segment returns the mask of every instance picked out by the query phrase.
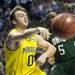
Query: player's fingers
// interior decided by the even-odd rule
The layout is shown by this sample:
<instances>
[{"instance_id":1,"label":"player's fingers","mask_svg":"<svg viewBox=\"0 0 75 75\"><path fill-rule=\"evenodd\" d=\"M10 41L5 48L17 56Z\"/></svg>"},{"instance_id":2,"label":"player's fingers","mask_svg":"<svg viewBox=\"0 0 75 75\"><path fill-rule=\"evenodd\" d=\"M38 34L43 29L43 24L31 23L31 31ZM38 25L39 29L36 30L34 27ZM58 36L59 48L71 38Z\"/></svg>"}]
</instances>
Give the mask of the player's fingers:
<instances>
[{"instance_id":1,"label":"player's fingers","mask_svg":"<svg viewBox=\"0 0 75 75\"><path fill-rule=\"evenodd\" d=\"M44 28L43 37L46 38L46 30Z\"/></svg>"},{"instance_id":2,"label":"player's fingers","mask_svg":"<svg viewBox=\"0 0 75 75\"><path fill-rule=\"evenodd\" d=\"M48 60L47 60L50 64L54 64L55 62L55 58L53 56L52 58L48 58Z\"/></svg>"},{"instance_id":3,"label":"player's fingers","mask_svg":"<svg viewBox=\"0 0 75 75\"><path fill-rule=\"evenodd\" d=\"M48 29L45 29L44 32L44 38L48 40L49 36L49 32Z\"/></svg>"},{"instance_id":4,"label":"player's fingers","mask_svg":"<svg viewBox=\"0 0 75 75\"><path fill-rule=\"evenodd\" d=\"M47 28L46 33L47 36L46 37L48 41L50 34Z\"/></svg>"},{"instance_id":5,"label":"player's fingers","mask_svg":"<svg viewBox=\"0 0 75 75\"><path fill-rule=\"evenodd\" d=\"M42 36L45 40L46 38L46 29L44 27L42 30Z\"/></svg>"},{"instance_id":6,"label":"player's fingers","mask_svg":"<svg viewBox=\"0 0 75 75\"><path fill-rule=\"evenodd\" d=\"M36 60L36 64L37 66L42 65L43 65L43 63L38 61L39 60Z\"/></svg>"}]
</instances>

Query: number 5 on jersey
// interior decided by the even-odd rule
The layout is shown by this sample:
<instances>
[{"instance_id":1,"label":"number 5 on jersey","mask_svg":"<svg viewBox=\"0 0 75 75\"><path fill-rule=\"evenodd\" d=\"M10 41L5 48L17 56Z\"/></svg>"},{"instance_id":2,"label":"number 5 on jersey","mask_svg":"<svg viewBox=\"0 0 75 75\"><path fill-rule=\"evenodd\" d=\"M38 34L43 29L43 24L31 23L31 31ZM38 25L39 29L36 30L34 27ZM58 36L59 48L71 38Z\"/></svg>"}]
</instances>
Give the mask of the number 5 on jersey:
<instances>
[{"instance_id":1,"label":"number 5 on jersey","mask_svg":"<svg viewBox=\"0 0 75 75\"><path fill-rule=\"evenodd\" d=\"M64 55L65 53L64 47L62 43L61 45L58 46L58 49L60 53L60 55Z\"/></svg>"}]
</instances>

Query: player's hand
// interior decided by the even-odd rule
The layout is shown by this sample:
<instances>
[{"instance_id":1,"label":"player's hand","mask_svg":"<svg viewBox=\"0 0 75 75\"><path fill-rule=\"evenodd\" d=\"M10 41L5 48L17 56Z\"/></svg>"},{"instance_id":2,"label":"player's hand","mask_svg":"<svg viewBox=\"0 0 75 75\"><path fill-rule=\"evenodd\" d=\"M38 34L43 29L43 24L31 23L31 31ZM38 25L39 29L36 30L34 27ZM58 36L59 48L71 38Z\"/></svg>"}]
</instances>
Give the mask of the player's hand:
<instances>
[{"instance_id":1,"label":"player's hand","mask_svg":"<svg viewBox=\"0 0 75 75\"><path fill-rule=\"evenodd\" d=\"M46 57L45 54L42 54L36 61L37 66L39 63L39 65L43 65L46 61Z\"/></svg>"},{"instance_id":2,"label":"player's hand","mask_svg":"<svg viewBox=\"0 0 75 75\"><path fill-rule=\"evenodd\" d=\"M41 27L37 27L40 32L40 34L44 39L48 40L49 38L50 33L49 32L47 28Z\"/></svg>"},{"instance_id":3,"label":"player's hand","mask_svg":"<svg viewBox=\"0 0 75 75\"><path fill-rule=\"evenodd\" d=\"M49 58L47 59L49 60L47 60L50 65L51 63L51 65L55 63L55 59L54 56Z\"/></svg>"}]
</instances>

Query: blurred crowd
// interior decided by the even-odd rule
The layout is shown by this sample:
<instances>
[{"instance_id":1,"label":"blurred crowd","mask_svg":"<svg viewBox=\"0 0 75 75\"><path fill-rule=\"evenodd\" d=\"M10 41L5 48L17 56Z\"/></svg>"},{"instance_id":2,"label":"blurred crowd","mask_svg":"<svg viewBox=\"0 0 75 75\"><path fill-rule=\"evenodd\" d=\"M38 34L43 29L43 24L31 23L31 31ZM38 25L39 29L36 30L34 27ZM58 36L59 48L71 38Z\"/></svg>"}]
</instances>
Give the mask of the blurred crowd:
<instances>
[{"instance_id":1,"label":"blurred crowd","mask_svg":"<svg viewBox=\"0 0 75 75\"><path fill-rule=\"evenodd\" d=\"M63 13L61 12L66 12L70 13L75 14L75 4L74 0L0 0L0 75L6 75L4 74L5 68L4 69L5 65L4 67L5 64L4 51L3 47L4 41L9 31L13 26L10 22L10 17L9 19L11 9L15 7L16 5L20 5L27 9L29 17L30 17L30 23L33 27L38 26L44 26L45 28L45 23L44 25L46 18L46 17L48 14L48 13L52 12Z\"/></svg>"}]
</instances>

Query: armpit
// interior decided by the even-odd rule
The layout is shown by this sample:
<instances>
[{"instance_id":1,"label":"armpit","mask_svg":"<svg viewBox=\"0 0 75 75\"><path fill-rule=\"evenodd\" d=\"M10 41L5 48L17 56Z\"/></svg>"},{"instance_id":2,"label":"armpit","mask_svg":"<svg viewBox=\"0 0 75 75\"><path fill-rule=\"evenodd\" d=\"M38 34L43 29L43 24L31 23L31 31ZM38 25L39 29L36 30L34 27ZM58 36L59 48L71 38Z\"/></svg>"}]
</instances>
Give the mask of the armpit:
<instances>
[{"instance_id":1,"label":"armpit","mask_svg":"<svg viewBox=\"0 0 75 75\"><path fill-rule=\"evenodd\" d=\"M15 51L19 46L19 41L15 41L15 42L11 40L7 40L6 44L6 48L7 46L8 50Z\"/></svg>"}]
</instances>

